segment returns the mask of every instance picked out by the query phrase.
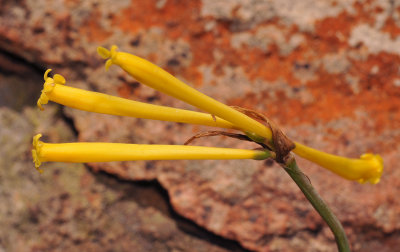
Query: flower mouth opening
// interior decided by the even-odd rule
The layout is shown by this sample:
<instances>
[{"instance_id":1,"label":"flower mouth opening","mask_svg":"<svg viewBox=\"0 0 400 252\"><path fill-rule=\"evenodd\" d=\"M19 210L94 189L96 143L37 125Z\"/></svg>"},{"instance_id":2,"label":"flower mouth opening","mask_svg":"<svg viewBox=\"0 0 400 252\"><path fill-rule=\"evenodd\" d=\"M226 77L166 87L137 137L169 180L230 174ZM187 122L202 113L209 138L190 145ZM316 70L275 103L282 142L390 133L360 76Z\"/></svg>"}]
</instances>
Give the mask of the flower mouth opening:
<instances>
[{"instance_id":1,"label":"flower mouth opening","mask_svg":"<svg viewBox=\"0 0 400 252\"><path fill-rule=\"evenodd\" d=\"M33 161L36 169L41 173L43 173L43 171L44 170L40 169L41 161L40 157L41 151L42 145L43 147L43 142L39 140L42 135L43 134L38 134L33 137L33 141L32 143L33 147L32 152Z\"/></svg>"},{"instance_id":2,"label":"flower mouth opening","mask_svg":"<svg viewBox=\"0 0 400 252\"><path fill-rule=\"evenodd\" d=\"M361 183L370 182L371 184L375 184L379 183L381 177L383 172L383 166L384 166L382 157L377 154L367 153L360 156L360 159L363 160L370 162L370 165L371 169L366 172L364 177L357 181Z\"/></svg>"},{"instance_id":3,"label":"flower mouth opening","mask_svg":"<svg viewBox=\"0 0 400 252\"><path fill-rule=\"evenodd\" d=\"M103 47L98 47L97 49L97 53L104 59L108 59L105 64L105 67L107 71L109 68L114 62L113 62L116 56L118 47L116 45L112 45L109 51L108 49L107 49Z\"/></svg>"},{"instance_id":4,"label":"flower mouth opening","mask_svg":"<svg viewBox=\"0 0 400 252\"><path fill-rule=\"evenodd\" d=\"M41 106L47 104L49 100L49 95L54 88L56 84L64 85L66 82L65 78L61 75L59 74L55 74L52 78L48 76L49 72L53 70L51 69L47 69L44 74L44 81L43 88L41 92L41 94L37 102L37 105L41 111L45 109Z\"/></svg>"}]
</instances>

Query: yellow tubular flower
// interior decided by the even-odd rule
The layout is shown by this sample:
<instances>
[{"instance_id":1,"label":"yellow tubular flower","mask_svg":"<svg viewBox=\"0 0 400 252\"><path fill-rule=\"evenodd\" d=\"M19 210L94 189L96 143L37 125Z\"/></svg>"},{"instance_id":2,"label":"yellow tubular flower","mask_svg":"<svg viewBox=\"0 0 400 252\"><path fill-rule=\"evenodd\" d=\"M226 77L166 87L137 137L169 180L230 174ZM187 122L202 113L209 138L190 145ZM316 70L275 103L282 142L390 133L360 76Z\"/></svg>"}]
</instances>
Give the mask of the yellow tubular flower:
<instances>
[{"instance_id":1,"label":"yellow tubular flower","mask_svg":"<svg viewBox=\"0 0 400 252\"><path fill-rule=\"evenodd\" d=\"M33 147L32 154L36 169L40 171L39 167L42 162L70 162L74 163L91 162L125 161L146 160L203 160L244 159L264 160L272 156L269 151L225 148L179 145L156 145L134 144L112 143L65 143L55 144L45 143L39 140L42 134L38 134L33 139Z\"/></svg>"},{"instance_id":2,"label":"yellow tubular flower","mask_svg":"<svg viewBox=\"0 0 400 252\"><path fill-rule=\"evenodd\" d=\"M383 171L383 161L380 155L376 155L368 153L361 155L360 159L354 159L342 157L330 154L320 151L314 149L306 146L299 143L295 143L297 147L293 150L296 154L321 166L328 169L333 172L344 178L351 180L355 180L361 183L369 182L375 184L379 182Z\"/></svg>"},{"instance_id":3,"label":"yellow tubular flower","mask_svg":"<svg viewBox=\"0 0 400 252\"><path fill-rule=\"evenodd\" d=\"M65 79L61 75L55 74L54 79L47 76L51 69L48 69L44 76L45 81L42 93L37 103L39 108L43 110L42 104L46 104L49 100L73 108L86 111L113 115L134 117L139 118L177 122L195 124L225 128L235 128L231 123L216 117L214 118L209 114L174 108L149 104L126 99L95 92L88 91L76 88L65 86Z\"/></svg>"},{"instance_id":4,"label":"yellow tubular flower","mask_svg":"<svg viewBox=\"0 0 400 252\"><path fill-rule=\"evenodd\" d=\"M255 120L232 108L207 96L182 82L164 70L157 66L146 60L131 54L123 52L117 52L117 46L112 46L110 51L102 47L98 47L98 52L101 57L105 59L108 59L106 63L106 70L113 64L116 64L140 82L153 88L161 92L165 93L203 110L211 114L226 120L245 131L253 132L266 139L271 140L272 135L271 130Z\"/></svg>"},{"instance_id":5,"label":"yellow tubular flower","mask_svg":"<svg viewBox=\"0 0 400 252\"><path fill-rule=\"evenodd\" d=\"M106 70L113 64L117 65L139 81L155 89L170 95L185 102L226 120L230 122L238 128L245 132L250 137L259 143L265 140L271 141L272 137L272 133L270 129L253 119L239 112L234 109L211 98L190 87L159 67L143 59L128 53L117 52L117 46L112 46L111 51L99 46L97 51L102 58L107 59ZM351 159L325 153L303 145L299 143L295 143L295 148L291 151L302 157L316 163L349 180L356 180L362 183L367 181L374 184L379 182L383 169L383 163L382 159L379 155L367 154L362 155L360 159Z\"/></svg>"}]
</instances>

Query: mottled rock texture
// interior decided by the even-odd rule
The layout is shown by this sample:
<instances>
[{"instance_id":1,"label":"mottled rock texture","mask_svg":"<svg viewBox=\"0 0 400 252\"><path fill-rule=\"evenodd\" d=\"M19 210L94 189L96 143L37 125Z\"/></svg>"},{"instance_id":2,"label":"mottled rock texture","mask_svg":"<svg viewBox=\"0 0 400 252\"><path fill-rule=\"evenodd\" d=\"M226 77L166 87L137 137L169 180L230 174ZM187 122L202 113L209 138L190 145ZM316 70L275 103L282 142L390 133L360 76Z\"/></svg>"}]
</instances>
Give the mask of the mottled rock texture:
<instances>
[{"instance_id":1,"label":"mottled rock texture","mask_svg":"<svg viewBox=\"0 0 400 252\"><path fill-rule=\"evenodd\" d=\"M46 142L76 141L70 128L60 119L56 115L58 108L49 105L44 113L32 108L26 108L19 114L8 108L0 108L0 150L2 154L0 161L0 251L167 251L185 251L189 248L194 248L193 251L221 252L230 250L212 244L208 241L187 234L178 227L186 222L175 218L169 213L168 204L161 196L163 192L151 183L129 183L101 174L95 175L80 164L51 164L46 167L46 172L41 176L33 169L30 154L30 144L33 133L46 131ZM188 230L196 231L189 222ZM204 238L210 238L210 235L200 234ZM214 239L217 244L223 239ZM222 241L223 245L232 243Z\"/></svg>"},{"instance_id":2,"label":"mottled rock texture","mask_svg":"<svg viewBox=\"0 0 400 252\"><path fill-rule=\"evenodd\" d=\"M400 122L400 1L386 0L334 0L310 1L285 0L183 1L176 0L120 1L63 1L0 1L0 51L38 70L49 68L65 76L69 85L151 103L193 109L189 106L141 85L115 66L105 73L102 60L96 55L96 47L117 44L120 49L147 58L203 92L225 103L258 110L280 125L291 138L327 152L353 157L369 151L382 154L385 164L384 176L378 185L362 185L344 180L299 158L299 164L345 226L353 251L391 251L400 245L400 173L398 167L399 158ZM219 236L237 241L246 249L261 251L336 251L334 240L328 229L292 182L279 167L268 162L244 161L155 161L91 164L92 170L105 172L126 180L157 180L165 190L176 212ZM38 234L29 240L34 247L47 248L47 239L63 239L63 232L77 237L80 242L106 249L116 243L107 239L122 239L120 250L128 250L129 246L145 246L119 225L126 225L144 236L159 225L172 225L168 219L140 227L151 229L141 232L134 228L147 220L146 214L158 217L157 213L130 203L121 203L109 212L104 220L87 224L83 227L100 231L103 238L97 243L86 236L79 236L79 216L63 212L62 204L77 204L92 185L81 184L82 177L94 175L76 166L68 172L58 168L67 165L44 165L49 177L54 173L72 174L68 181L76 184L75 191L63 199L59 194L53 204L50 196L36 197L42 208L59 208L62 216L53 218L69 218L67 227L61 228L50 220L42 221L41 217L31 224L49 236ZM208 128L203 127L138 119L114 117L64 109L63 113L72 119L79 141L106 141L140 143L181 144L193 134ZM253 147L235 140L217 137L197 140L194 144L227 147ZM181 235L178 230L153 238L162 246ZM103 185L96 194L102 204L107 204L107 193L115 186ZM59 137L48 127L40 127L49 140L56 142L72 138ZM14 73L21 71L17 64L1 64L3 71ZM56 180L53 184L44 184L48 191L55 187L66 192L71 190ZM113 214L135 216L135 218L123 221L114 218ZM3 181L1 188L18 193L16 184L11 190ZM41 180L33 170L28 180ZM39 188L29 181L30 194ZM28 206L21 203L21 211L30 211ZM194 247L181 247L182 251L191 251ZM55 227L61 235L53 237ZM22 234L14 239L27 239ZM1 238L0 246L8 246ZM27 153L23 162L30 161Z\"/></svg>"}]
</instances>

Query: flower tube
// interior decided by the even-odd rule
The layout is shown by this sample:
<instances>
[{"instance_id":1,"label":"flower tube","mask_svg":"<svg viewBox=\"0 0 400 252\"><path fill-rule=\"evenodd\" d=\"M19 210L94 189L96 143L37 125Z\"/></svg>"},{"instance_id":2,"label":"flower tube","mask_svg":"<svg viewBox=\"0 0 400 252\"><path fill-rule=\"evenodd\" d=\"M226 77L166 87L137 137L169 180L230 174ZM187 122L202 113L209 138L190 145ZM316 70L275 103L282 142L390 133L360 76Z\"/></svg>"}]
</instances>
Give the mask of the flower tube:
<instances>
[{"instance_id":1,"label":"flower tube","mask_svg":"<svg viewBox=\"0 0 400 252\"><path fill-rule=\"evenodd\" d=\"M263 160L269 158L272 154L266 150L253 150L226 148L209 147L199 146L175 145L157 145L135 144L111 143L63 143L53 144L40 141L41 133L33 137L33 147L32 154L36 169L43 171L39 168L42 162L70 162L75 163L98 162L123 161L150 160L207 160L246 159Z\"/></svg>"},{"instance_id":2,"label":"flower tube","mask_svg":"<svg viewBox=\"0 0 400 252\"><path fill-rule=\"evenodd\" d=\"M375 184L379 182L383 171L383 160L380 155L376 155L369 153L363 154L359 159L347 158L334 155L319 151L301 144L299 143L295 143L296 145L294 152L298 155L323 167L327 169L340 176L349 180L355 180L361 183L369 182Z\"/></svg>"},{"instance_id":3,"label":"flower tube","mask_svg":"<svg viewBox=\"0 0 400 252\"><path fill-rule=\"evenodd\" d=\"M48 77L51 68L45 72L44 77L45 81L42 93L37 103L40 109L43 109L42 105L47 104L49 100L72 108L92 112L121 116L127 116L139 118L168 121L194 124L217 127L224 128L235 128L231 123L217 117L213 117L209 114L180 109L170 107L154 105L135 101L118 97L71 87L65 85L65 78L58 74L54 75L54 78Z\"/></svg>"},{"instance_id":4,"label":"flower tube","mask_svg":"<svg viewBox=\"0 0 400 252\"><path fill-rule=\"evenodd\" d=\"M161 68L144 59L128 53L117 51L117 46L112 46L110 51L102 47L98 47L98 53L102 58L107 59L106 68L107 70L113 63L119 66L138 81L159 91L165 93L203 110L213 115L217 116L230 122L239 128L243 129L244 131L253 132L262 137L270 141L272 136L271 130L259 122L228 106L211 98L182 82Z\"/></svg>"}]
</instances>

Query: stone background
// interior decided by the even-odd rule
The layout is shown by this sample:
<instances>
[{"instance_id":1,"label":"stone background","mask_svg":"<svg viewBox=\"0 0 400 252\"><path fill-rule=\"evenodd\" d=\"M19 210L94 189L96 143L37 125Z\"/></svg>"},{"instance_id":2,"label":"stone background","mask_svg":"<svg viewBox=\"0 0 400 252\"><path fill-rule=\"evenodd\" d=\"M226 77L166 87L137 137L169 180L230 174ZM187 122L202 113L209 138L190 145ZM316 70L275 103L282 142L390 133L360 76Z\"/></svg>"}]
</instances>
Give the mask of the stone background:
<instances>
[{"instance_id":1,"label":"stone background","mask_svg":"<svg viewBox=\"0 0 400 252\"><path fill-rule=\"evenodd\" d=\"M0 251L337 251L329 230L285 173L271 162L241 161L168 161L105 163L88 165L52 163L43 165L45 172L42 176L34 170L30 155L31 139L34 134L43 133L45 142L104 141L139 143L179 144L206 127L87 113L49 104L42 113L34 107L43 83L42 75L47 67L67 77L67 85L152 103L190 109L194 108L141 85L114 65L105 73L104 62L96 54L97 46L118 45L120 49L147 58L203 92L225 103L258 110L279 124L292 139L331 153L353 157L369 151L382 154L385 164L384 176L378 185L364 185L344 180L300 158L299 163L314 185L342 222L348 234L353 251L393 251L400 246L400 172L398 168L400 131L400 1L396 0L228 0L192 0L100 1L0 0ZM198 140L193 144L243 148L252 147L231 139L217 137Z\"/></svg>"}]
</instances>

